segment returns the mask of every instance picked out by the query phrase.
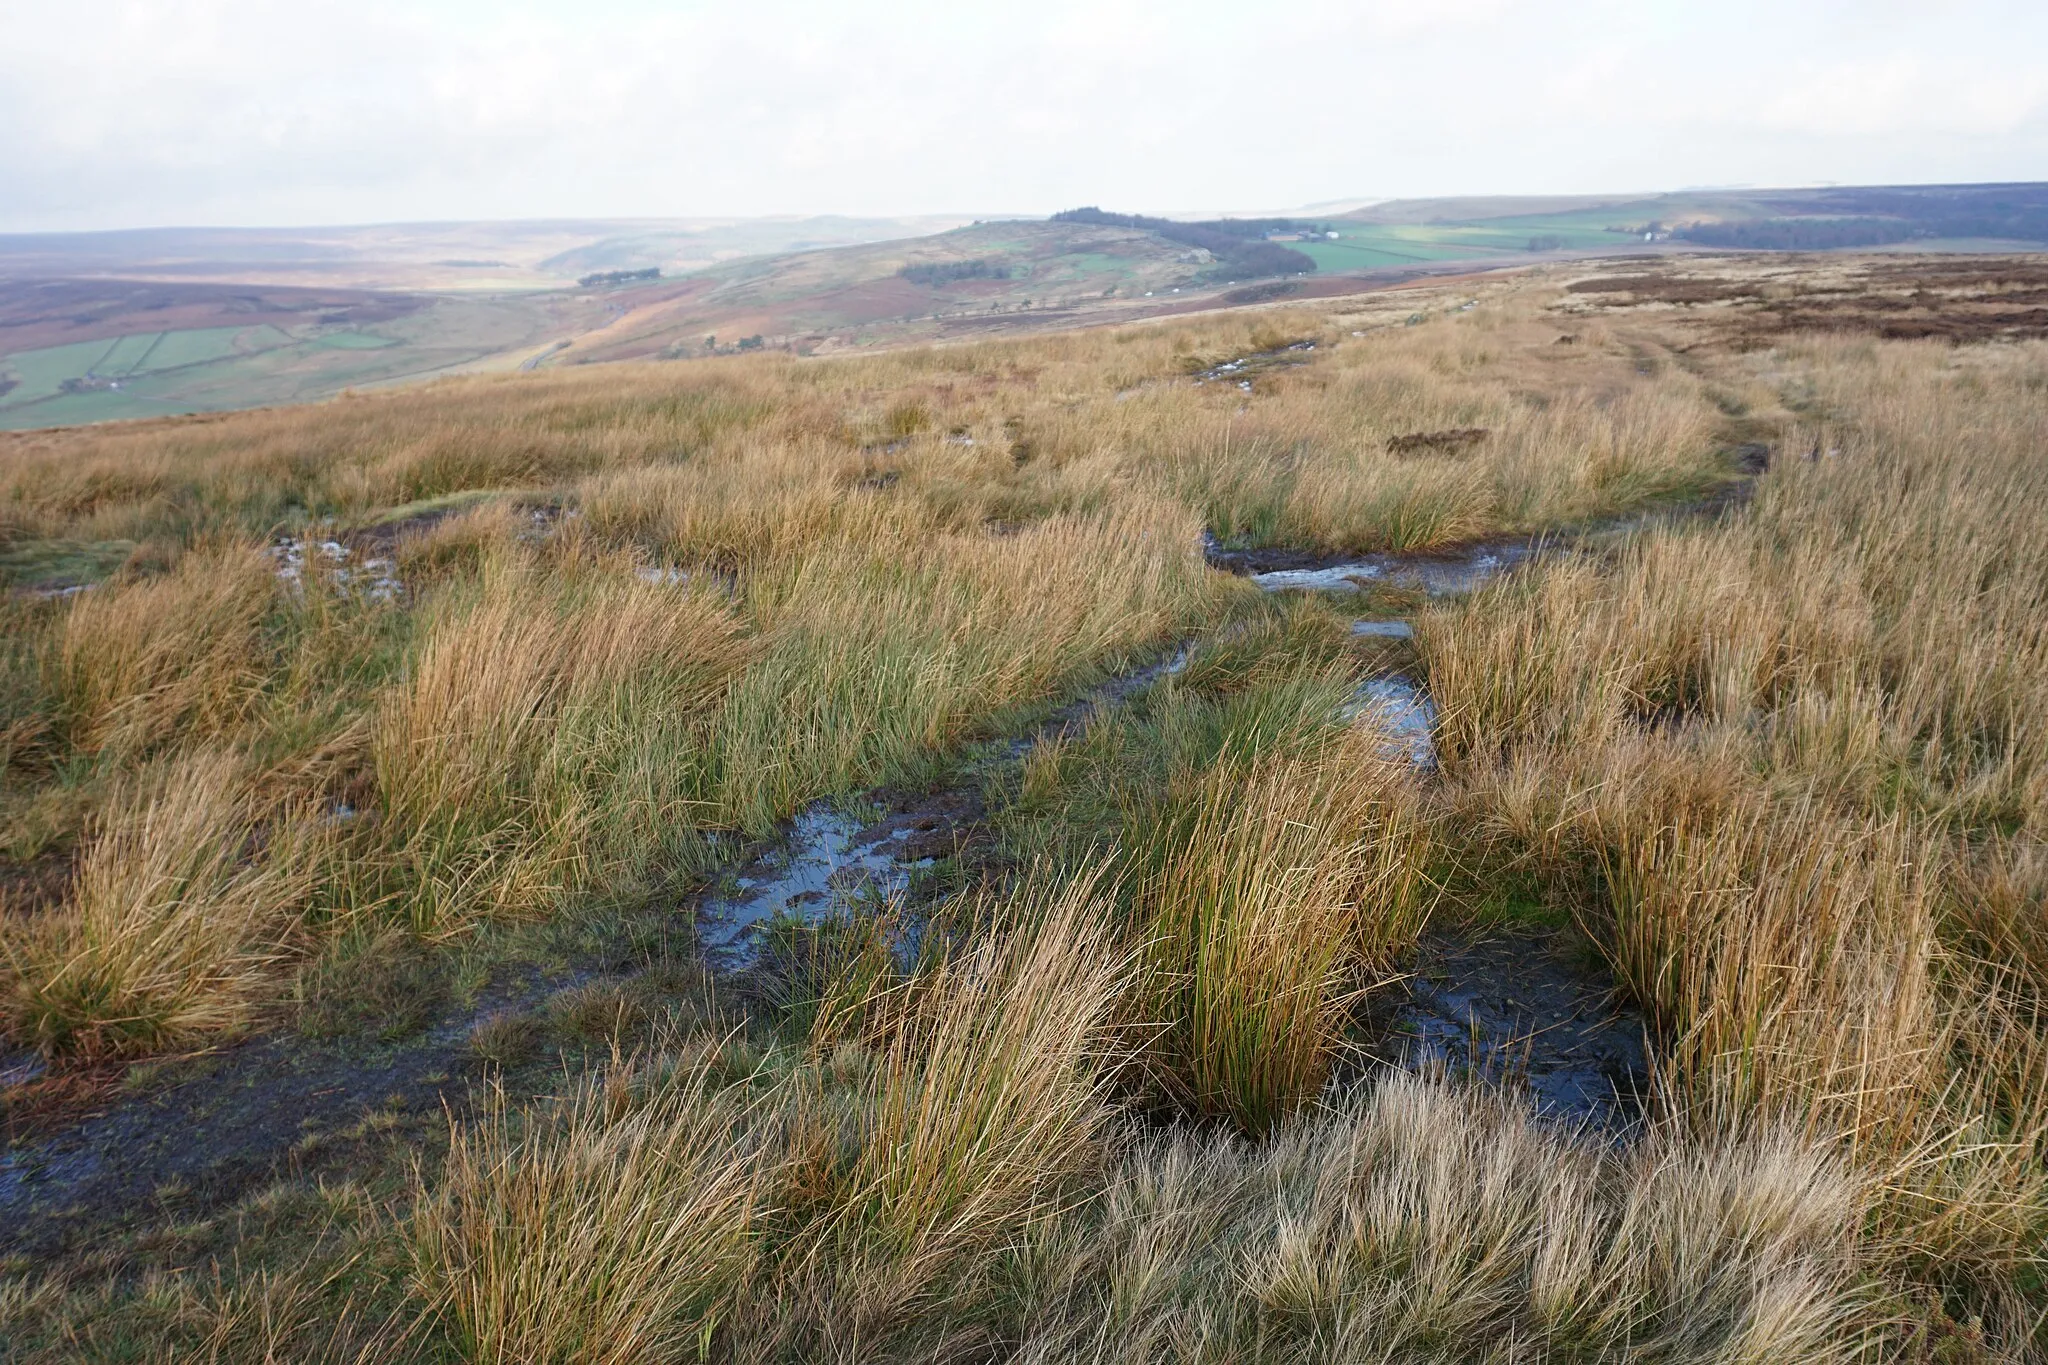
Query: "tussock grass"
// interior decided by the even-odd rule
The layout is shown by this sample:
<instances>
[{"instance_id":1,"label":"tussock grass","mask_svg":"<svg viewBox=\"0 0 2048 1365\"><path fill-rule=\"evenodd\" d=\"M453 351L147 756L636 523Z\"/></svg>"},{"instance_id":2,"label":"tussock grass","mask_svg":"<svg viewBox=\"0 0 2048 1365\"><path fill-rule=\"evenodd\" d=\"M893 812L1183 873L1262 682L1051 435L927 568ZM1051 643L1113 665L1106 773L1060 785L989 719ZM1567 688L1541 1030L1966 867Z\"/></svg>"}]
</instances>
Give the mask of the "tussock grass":
<instances>
[{"instance_id":1,"label":"tussock grass","mask_svg":"<svg viewBox=\"0 0 2048 1365\"><path fill-rule=\"evenodd\" d=\"M1432 293L809 364L774 356L469 380L291 410L0 439L0 544L136 543L116 578L70 600L5 603L0 842L48 910L0 918L8 1039L86 1059L196 1046L249 1029L289 988L294 955L336 933L469 939L490 922L583 913L704 872L724 839L765 834L806 802L883 783L914 786L1028 709L1197 635L1181 671L1034 748L994 805L1009 862L935 919L913 970L877 934L774 1034L664 1037L527 1108L500 1097L455 1125L446 1170L425 1164L387 1225L410 1267L386 1286L410 1350L475 1359L1875 1359L1935 1351L2021 1361L2042 1355L2048 1075L2043 887L2048 715L2048 349L1797 339L1741 355L1698 344L1671 315L1610 316L1558 348L1545 285L1518 283L1451 317ZM1656 1027L1655 1121L1624 1150L1542 1126L1495 1094L1394 1078L1334 1090L1358 992L1383 974L1438 899L1499 878L1567 909ZM1424 548L1629 514L1721 485L1723 444L1767 437L1777 458L1750 501L1717 517L1571 542L1465 600L1423 607L1414 650L1441 711L1439 775L1402 775L1340 713L1362 671L1408 655L1362 652L1325 607L1269 603L1201 564L1199 537L1335 551ZM356 1322L320 1340L327 1283L290 1277L172 1293L186 1339L317 1357L370 1352ZM286 588L255 544L433 514L389 547L406 591L382 604L328 572ZM1186 375L1300 337L1312 364L1260 370L1250 392ZM37 1290L0 1303L26 1321L73 1312Z\"/></svg>"},{"instance_id":2,"label":"tussock grass","mask_svg":"<svg viewBox=\"0 0 2048 1365\"><path fill-rule=\"evenodd\" d=\"M177 764L123 788L83 858L66 902L0 942L6 953L6 1016L10 1032L48 1053L95 1058L184 1047L245 1029L276 989L270 974L281 958L314 883L313 834L290 818L259 828L259 813L234 756L214 752Z\"/></svg>"},{"instance_id":3,"label":"tussock grass","mask_svg":"<svg viewBox=\"0 0 2048 1365\"><path fill-rule=\"evenodd\" d=\"M1498 534L1591 520L1659 499L1699 491L1713 483L1711 411L1696 392L1673 384L1616 398L1569 388L1533 413L1482 357L1458 353L1441 334L1404 348L1421 356L1374 356L1372 366L1340 370L1322 385L1304 386L1251 417L1191 440L1192 432L1158 455L1177 492L1202 507L1217 534L1255 545L1307 546L1349 551L1420 550ZM1386 441L1403 433L1469 426L1494 431L1481 454L1438 453L1397 460L1386 455Z\"/></svg>"},{"instance_id":4,"label":"tussock grass","mask_svg":"<svg viewBox=\"0 0 2048 1365\"><path fill-rule=\"evenodd\" d=\"M1113 1175L1086 1235L1045 1248L1022 1360L1262 1359L1283 1361L1513 1358L1786 1361L1853 1360L1866 1348L1853 1246L1855 1188L1826 1158L1783 1138L1717 1147L1652 1142L1609 1156L1535 1124L1501 1099L1406 1078L1384 1082L1370 1096L1290 1123L1262 1148L1229 1138L1180 1138L1140 1150Z\"/></svg>"},{"instance_id":5,"label":"tussock grass","mask_svg":"<svg viewBox=\"0 0 2048 1365\"><path fill-rule=\"evenodd\" d=\"M1984 355L1827 342L1799 351L1824 405L1852 422L1799 433L1788 445L1816 453L1771 473L1748 515L1719 525L1648 532L1603 558L1564 558L1424 616L1418 633L1477 841L1573 888L1593 936L1663 1029L1674 1097L1707 1132L1788 1123L1845 1153L1870 1187L1895 1261L1971 1305L2014 1350L2039 1341L2039 1311L2023 1307L2048 1212L2038 1155L2048 1129L2039 1086L2044 1050L2033 917L2016 914L2041 841L2040 649L2048 610L2037 552L2048 532L2048 490L2038 473L2040 348Z\"/></svg>"},{"instance_id":6,"label":"tussock grass","mask_svg":"<svg viewBox=\"0 0 2048 1365\"><path fill-rule=\"evenodd\" d=\"M891 1017L850 1097L852 1155L835 1154L827 1101L805 1094L790 1118L792 1211L811 1210L804 1236L820 1240L790 1266L799 1279L827 1278L793 1297L823 1296L831 1315L824 1327L898 1326L952 1278L975 1274L988 1255L1055 1216L1082 1194L1079 1181L1103 1160L1114 1117L1104 1100L1116 1042L1108 1025L1130 975L1130 958L1111 939L1090 882L1030 893L1005 909L1019 924L1008 941L984 943L942 964Z\"/></svg>"},{"instance_id":7,"label":"tussock grass","mask_svg":"<svg viewBox=\"0 0 2048 1365\"><path fill-rule=\"evenodd\" d=\"M472 1360L620 1362L682 1358L716 1327L750 1268L767 1169L750 1155L746 1130L751 1097L744 1089L712 1092L702 1068L672 1077L655 1093L634 1093L624 1080L584 1082L553 1110L521 1119L494 1090L483 1119L455 1130L442 1178L422 1198L412 1224L417 1284L431 1311L447 1315L457 1347Z\"/></svg>"},{"instance_id":8,"label":"tussock grass","mask_svg":"<svg viewBox=\"0 0 2048 1365\"><path fill-rule=\"evenodd\" d=\"M1120 916L1144 968L1135 1012L1142 1068L1155 1095L1169 1106L1262 1133L1318 1094L1344 1041L1358 995L1413 941L1426 913L1426 837L1417 788L1404 768L1381 756L1382 737L1367 723L1346 725L1338 716L1353 687L1343 623L1312 603L1296 603L1244 616L1192 651L1184 668L1118 715L1101 717L1076 739L1048 742L1028 756L1008 815L1017 844L1052 856L1071 873L1108 863L1120 870Z\"/></svg>"},{"instance_id":9,"label":"tussock grass","mask_svg":"<svg viewBox=\"0 0 2048 1365\"><path fill-rule=\"evenodd\" d=\"M49 690L77 748L90 752L113 750L115 756L139 755L169 739L227 735L246 712L269 664L263 636L264 616L281 589L267 562L258 553L238 547L187 555L169 575L84 594L71 607L49 660Z\"/></svg>"},{"instance_id":10,"label":"tussock grass","mask_svg":"<svg viewBox=\"0 0 2048 1365\"><path fill-rule=\"evenodd\" d=\"M421 1291L432 1310L452 1319L456 1344L469 1359L610 1360L681 1358L716 1341L745 1355L812 1354L825 1342L892 1339L952 1293L975 1295L989 1257L1073 1208L1081 1179L1103 1161L1114 1115L1104 1098L1112 1035L1105 1025L1130 965L1105 939L1086 885L1009 905L1021 932L945 961L910 994L843 999L827 1015L867 1020L861 1042L824 1036L807 1052L766 1058L728 1040L618 1064L550 1109L521 1117L497 1095L481 1118L456 1127L445 1172L421 1189L411 1232Z\"/></svg>"},{"instance_id":11,"label":"tussock grass","mask_svg":"<svg viewBox=\"0 0 2048 1365\"><path fill-rule=\"evenodd\" d=\"M430 935L457 931L478 917L545 914L572 890L645 859L692 825L689 803L705 718L750 654L740 623L716 595L638 581L619 566L552 571L515 561L495 564L474 592L444 596L403 681L385 696L370 741L379 794L382 846L370 856L392 861L403 877L412 922Z\"/></svg>"},{"instance_id":12,"label":"tussock grass","mask_svg":"<svg viewBox=\"0 0 2048 1365\"><path fill-rule=\"evenodd\" d=\"M1425 912L1418 882L1423 839L1403 773L1378 754L1379 737L1361 725L1309 757L1263 760L1233 755L1194 781L1192 790L1133 834L1129 853L1139 876L1134 909L1148 972L1143 1018L1158 1027L1144 1054L1156 1084L1191 1112L1220 1114L1248 1132L1263 1133L1319 1092L1344 1039L1354 996L1412 940Z\"/></svg>"},{"instance_id":13,"label":"tussock grass","mask_svg":"<svg viewBox=\"0 0 2048 1365\"><path fill-rule=\"evenodd\" d=\"M763 658L734 687L714 726L712 748L719 761L708 791L721 820L758 833L817 793L914 776L919 758L942 752L969 734L979 717L1050 693L1051 689L1193 625L1228 589L1203 568L1195 546L1197 527L1183 511L1142 502L1115 515L1049 519L1014 536L944 535L888 554L836 544L813 550L751 581L748 607L763 629Z\"/></svg>"}]
</instances>

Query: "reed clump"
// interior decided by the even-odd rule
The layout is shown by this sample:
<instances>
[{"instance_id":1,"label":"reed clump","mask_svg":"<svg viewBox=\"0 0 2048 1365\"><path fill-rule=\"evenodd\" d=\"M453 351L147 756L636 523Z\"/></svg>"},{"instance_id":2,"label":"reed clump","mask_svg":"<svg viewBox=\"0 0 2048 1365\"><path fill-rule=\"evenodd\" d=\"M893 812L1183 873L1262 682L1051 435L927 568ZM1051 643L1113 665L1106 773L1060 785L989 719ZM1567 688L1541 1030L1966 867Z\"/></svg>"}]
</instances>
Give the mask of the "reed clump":
<instances>
[{"instance_id":1,"label":"reed clump","mask_svg":"<svg viewBox=\"0 0 2048 1365\"><path fill-rule=\"evenodd\" d=\"M48 688L60 723L77 750L134 758L173 738L229 737L246 714L272 663L265 638L265 617L282 590L271 565L258 553L240 546L189 554L165 577L128 583L82 597L71 608L48 656Z\"/></svg>"},{"instance_id":2,"label":"reed clump","mask_svg":"<svg viewBox=\"0 0 2048 1365\"><path fill-rule=\"evenodd\" d=\"M423 1190L409 1231L415 1258L414 1280L429 1312L446 1318L454 1344L470 1360L624 1362L683 1357L717 1327L751 1272L770 1173L748 1135L756 1098L744 1088L713 1090L702 1067L665 1080L655 1093L636 1093L626 1077L585 1081L546 1113L514 1115L501 1091L493 1091L481 1118L454 1129L444 1169L432 1190Z\"/></svg>"},{"instance_id":3,"label":"reed clump","mask_svg":"<svg viewBox=\"0 0 2048 1365\"><path fill-rule=\"evenodd\" d=\"M1419 882L1424 840L1404 773L1379 753L1380 737L1359 725L1309 757L1260 761L1231 754L1125 836L1135 885L1132 911L1147 970L1142 1018L1155 1030L1142 1056L1155 1085L1188 1112L1221 1115L1249 1133L1263 1133L1319 1094L1344 1041L1358 995L1412 942L1426 911Z\"/></svg>"},{"instance_id":4,"label":"reed clump","mask_svg":"<svg viewBox=\"0 0 2048 1365\"><path fill-rule=\"evenodd\" d=\"M1360 999L1413 941L1428 911L1426 824L1413 775L1383 753L1384 738L1368 718L1343 719L1355 686L1343 623L1311 603L1244 617L1186 653L1181 671L1166 675L1117 714L1100 716L1078 735L1044 742L1027 756L1007 816L1017 843L1076 875L1105 866L1117 868L1119 916L1142 966L1132 1045L1152 1103L1262 1134L1317 1096L1345 1044Z\"/></svg>"},{"instance_id":5,"label":"reed clump","mask_svg":"<svg viewBox=\"0 0 2048 1365\"><path fill-rule=\"evenodd\" d=\"M544 915L577 888L646 864L647 855L695 825L692 798L708 717L754 652L741 624L718 594L638 580L622 565L552 569L515 560L495 564L472 592L444 594L402 679L385 694L371 731L370 747L380 805L377 839L365 858L395 869L413 923L428 934L452 933L479 917Z\"/></svg>"},{"instance_id":6,"label":"reed clump","mask_svg":"<svg viewBox=\"0 0 2048 1365\"><path fill-rule=\"evenodd\" d=\"M618 1064L550 1109L521 1117L495 1098L481 1118L456 1126L447 1169L426 1186L410 1232L425 1311L452 1319L456 1344L470 1358L641 1360L719 1348L752 1358L803 1357L848 1341L884 1348L927 1340L921 1318L990 1299L985 1267L1009 1245L1069 1213L1105 1156L1116 1118L1105 1097L1114 1039L1106 1025L1130 966L1108 941L1087 886L1035 893L1007 908L1020 932L944 960L912 990L835 1001L827 1017L866 1019L858 1038L821 1032L810 1046L763 1055L732 1039L705 1039Z\"/></svg>"},{"instance_id":7,"label":"reed clump","mask_svg":"<svg viewBox=\"0 0 2048 1365\"><path fill-rule=\"evenodd\" d=\"M1849 1361L1874 1346L1854 1253L1855 1187L1824 1155L1782 1137L1716 1146L1650 1139L1617 1155L1582 1146L1497 1098L1404 1078L1282 1128L1267 1145L1185 1136L1138 1149L1113 1174L1084 1234L1047 1246L1020 1358L1029 1360L1260 1359L1307 1361L1528 1352L1538 1359L1613 1359Z\"/></svg>"},{"instance_id":8,"label":"reed clump","mask_svg":"<svg viewBox=\"0 0 2048 1365\"><path fill-rule=\"evenodd\" d=\"M49 1054L90 1060L187 1047L245 1030L274 996L276 967L287 954L318 875L318 835L302 812L264 811L233 754L206 752L127 782L114 794L61 905L29 920L1 941L6 963L5 1016L11 1035Z\"/></svg>"}]
</instances>

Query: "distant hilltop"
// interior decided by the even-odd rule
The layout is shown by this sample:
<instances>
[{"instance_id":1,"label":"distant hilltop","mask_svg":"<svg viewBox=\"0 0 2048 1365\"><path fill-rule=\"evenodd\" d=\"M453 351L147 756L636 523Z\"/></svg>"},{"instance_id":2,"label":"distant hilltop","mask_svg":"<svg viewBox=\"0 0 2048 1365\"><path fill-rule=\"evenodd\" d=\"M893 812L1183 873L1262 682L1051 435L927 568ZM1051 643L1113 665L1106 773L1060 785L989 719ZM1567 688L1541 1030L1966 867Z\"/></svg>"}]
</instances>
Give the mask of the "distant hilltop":
<instances>
[{"instance_id":1,"label":"distant hilltop","mask_svg":"<svg viewBox=\"0 0 2048 1365\"><path fill-rule=\"evenodd\" d=\"M1221 281L1226 275L1234 280L1309 273L1317 269L1317 261L1302 252L1274 244L1276 240L1299 240L1317 231L1313 226L1280 219L1220 219L1192 222L1106 212L1096 207L1085 207L1053 214L1051 222L1128 228L1146 231L1203 252L1215 262L1215 269L1206 273L1205 282Z\"/></svg>"},{"instance_id":2,"label":"distant hilltop","mask_svg":"<svg viewBox=\"0 0 2048 1365\"><path fill-rule=\"evenodd\" d=\"M652 281L661 278L661 271L657 266L641 269L627 269L595 272L578 277L577 284L582 288Z\"/></svg>"}]
</instances>

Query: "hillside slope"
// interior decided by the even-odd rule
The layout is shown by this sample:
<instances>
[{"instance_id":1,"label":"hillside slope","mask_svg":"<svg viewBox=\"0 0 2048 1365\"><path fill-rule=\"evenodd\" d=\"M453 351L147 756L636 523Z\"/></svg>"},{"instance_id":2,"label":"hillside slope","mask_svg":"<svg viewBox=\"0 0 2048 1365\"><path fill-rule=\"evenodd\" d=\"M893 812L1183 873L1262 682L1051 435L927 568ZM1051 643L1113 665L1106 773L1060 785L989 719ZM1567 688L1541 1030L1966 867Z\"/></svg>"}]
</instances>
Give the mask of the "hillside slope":
<instances>
[{"instance_id":1,"label":"hillside slope","mask_svg":"<svg viewBox=\"0 0 2048 1365\"><path fill-rule=\"evenodd\" d=\"M1019 321L1024 314L1044 323L1136 299L1192 290L1210 256L1134 228L1011 220L978 224L934 236L731 263L681 280L616 292L611 299L627 311L616 322L577 340L555 363L699 354L740 341L759 336L764 344L808 351L860 343L884 332L904 340Z\"/></svg>"}]
</instances>

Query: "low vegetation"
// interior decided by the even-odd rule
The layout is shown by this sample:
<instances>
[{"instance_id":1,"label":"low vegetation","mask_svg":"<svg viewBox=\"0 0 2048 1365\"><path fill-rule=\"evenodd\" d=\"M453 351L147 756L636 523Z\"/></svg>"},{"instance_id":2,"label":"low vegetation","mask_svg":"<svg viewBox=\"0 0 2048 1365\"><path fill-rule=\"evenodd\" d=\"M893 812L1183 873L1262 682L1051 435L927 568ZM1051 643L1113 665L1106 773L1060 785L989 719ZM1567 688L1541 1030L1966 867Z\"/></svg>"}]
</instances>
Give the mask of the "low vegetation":
<instances>
[{"instance_id":1,"label":"low vegetation","mask_svg":"<svg viewBox=\"0 0 2048 1365\"><path fill-rule=\"evenodd\" d=\"M1176 243L1201 249L1214 259L1215 269L1206 273L1214 278L1253 279L1269 276L1308 273L1318 268L1314 259L1303 253L1266 240L1269 230L1295 235L1309 226L1285 220L1250 220L1230 219L1190 222L1108 212L1092 206L1054 214L1051 221L1143 229Z\"/></svg>"},{"instance_id":2,"label":"low vegetation","mask_svg":"<svg viewBox=\"0 0 2048 1365\"><path fill-rule=\"evenodd\" d=\"M50 1069L6 1093L22 1159L244 1041L382 1066L406 1036L448 1037L431 1113L392 1098L266 1156L260 1176L210 1194L166 1182L120 1209L25 1202L0 1297L0 1353L23 1359L2026 1361L2046 1355L2048 863L2048 610L2047 349L1794 335L1742 350L1669 310L1581 309L1565 274L1532 274L1462 295L1421 291L1134 328L827 361L773 355L476 379L231 418L23 435L0 447L0 551L25 561L75 545L134 547L83 593L17 592L1 604L0 1009L10 1051ZM1602 965L1650 1022L1656 1073L1641 1120L1619 1134L1561 1124L1497 1079L1383 1067L1386 999L1420 937L1515 913ZM899 900L857 919L784 925L760 968L709 975L690 942L696 899L798 811L859 797L947 799L963 822ZM1546 537L1544 551L1466 595L1436 599L1382 580L1351 596L1271 596L1204 563L1204 532L1229 551L1425 554L1489 537ZM1419 771L1353 703L1362 678L1399 671L1427 683L1439 762ZM1359 614L1410 621L1414 639L1353 634Z\"/></svg>"}]
</instances>

